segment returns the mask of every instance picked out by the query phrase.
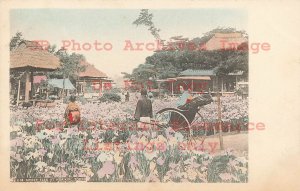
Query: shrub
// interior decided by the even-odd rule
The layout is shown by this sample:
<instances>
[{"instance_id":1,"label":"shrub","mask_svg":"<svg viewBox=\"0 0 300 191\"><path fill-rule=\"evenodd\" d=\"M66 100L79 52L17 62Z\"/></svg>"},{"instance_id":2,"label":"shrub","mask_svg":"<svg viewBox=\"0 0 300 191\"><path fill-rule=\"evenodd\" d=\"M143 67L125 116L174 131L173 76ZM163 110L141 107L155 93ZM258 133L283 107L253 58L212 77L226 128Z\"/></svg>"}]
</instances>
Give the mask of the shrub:
<instances>
[{"instance_id":1,"label":"shrub","mask_svg":"<svg viewBox=\"0 0 300 191\"><path fill-rule=\"evenodd\" d=\"M83 105L88 102L87 101L83 96L76 96L76 100L77 102L81 102L82 105L83 103ZM65 103L69 103L70 97L71 96L66 96L65 98L64 96L63 103L67 104Z\"/></svg>"},{"instance_id":2,"label":"shrub","mask_svg":"<svg viewBox=\"0 0 300 191\"><path fill-rule=\"evenodd\" d=\"M98 100L100 100L100 102L109 102L113 101L116 102L120 102L121 100L121 96L115 93L104 93L102 97Z\"/></svg>"},{"instance_id":3,"label":"shrub","mask_svg":"<svg viewBox=\"0 0 300 191\"><path fill-rule=\"evenodd\" d=\"M23 101L22 106L27 108L32 106L33 105L32 102L24 102Z\"/></svg>"}]
</instances>

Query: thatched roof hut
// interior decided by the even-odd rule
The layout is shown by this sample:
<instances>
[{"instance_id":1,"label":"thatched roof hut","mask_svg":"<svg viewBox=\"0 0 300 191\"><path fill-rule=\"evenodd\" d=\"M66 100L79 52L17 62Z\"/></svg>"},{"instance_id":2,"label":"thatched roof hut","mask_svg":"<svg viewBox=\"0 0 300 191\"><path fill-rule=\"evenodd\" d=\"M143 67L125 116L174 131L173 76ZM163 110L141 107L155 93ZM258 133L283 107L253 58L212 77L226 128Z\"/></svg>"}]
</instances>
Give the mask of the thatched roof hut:
<instances>
[{"instance_id":1,"label":"thatched roof hut","mask_svg":"<svg viewBox=\"0 0 300 191\"><path fill-rule=\"evenodd\" d=\"M58 69L60 67L60 63L59 58L54 55L50 53L41 46L37 42L33 41L22 41L17 48L10 52L10 67L11 71L25 72L25 102L28 102L30 98L30 90L32 95L34 92L32 84L33 84L33 72L42 71L50 71ZM20 82L20 78L18 84L17 103L19 102Z\"/></svg>"},{"instance_id":2,"label":"thatched roof hut","mask_svg":"<svg viewBox=\"0 0 300 191\"><path fill-rule=\"evenodd\" d=\"M20 43L20 44L16 49L11 51L10 54L10 68L13 69L19 69L21 70L26 68L30 68L34 70L53 70L57 69L60 65L59 60L59 58L50 53L46 50L43 49L37 42L29 41L24 41Z\"/></svg>"}]
</instances>

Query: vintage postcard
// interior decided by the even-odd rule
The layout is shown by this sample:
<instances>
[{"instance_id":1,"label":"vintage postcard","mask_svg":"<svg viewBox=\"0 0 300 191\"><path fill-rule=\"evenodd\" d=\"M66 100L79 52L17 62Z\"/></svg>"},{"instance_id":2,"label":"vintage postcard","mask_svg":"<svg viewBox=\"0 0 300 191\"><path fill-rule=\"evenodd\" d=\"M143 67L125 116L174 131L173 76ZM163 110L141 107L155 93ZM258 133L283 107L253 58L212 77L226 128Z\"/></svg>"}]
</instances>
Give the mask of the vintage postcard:
<instances>
[{"instance_id":1,"label":"vintage postcard","mask_svg":"<svg viewBox=\"0 0 300 191\"><path fill-rule=\"evenodd\" d=\"M298 190L299 184L296 179L299 174L299 102L296 98L299 93L299 29L291 29L299 23L300 15L296 12L297 2L286 2L284 9L281 2L228 1L228 4L217 1L194 1L176 2L142 1L141 5L128 1L42 1L38 2L2 1L1 6L2 33L1 42L1 79L3 83L1 96L2 130L1 150L3 154L3 175L1 179L1 190L110 190L142 189L151 190L171 189L208 190Z\"/></svg>"}]
</instances>

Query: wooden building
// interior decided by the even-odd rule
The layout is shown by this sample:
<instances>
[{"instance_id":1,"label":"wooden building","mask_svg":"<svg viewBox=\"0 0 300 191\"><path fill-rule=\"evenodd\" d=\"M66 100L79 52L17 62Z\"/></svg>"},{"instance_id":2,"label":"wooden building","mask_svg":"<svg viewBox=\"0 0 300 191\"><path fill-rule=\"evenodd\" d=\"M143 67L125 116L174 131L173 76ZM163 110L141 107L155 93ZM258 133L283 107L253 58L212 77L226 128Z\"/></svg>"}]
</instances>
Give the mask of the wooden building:
<instances>
[{"instance_id":1,"label":"wooden building","mask_svg":"<svg viewBox=\"0 0 300 191\"><path fill-rule=\"evenodd\" d=\"M10 52L10 85L11 95L16 97L17 105L20 101L29 102L34 96L35 91L34 89L33 82L34 76L44 74L50 71L56 70L60 65L59 58L50 53L42 48L37 42L31 41L22 41L17 48Z\"/></svg>"},{"instance_id":2,"label":"wooden building","mask_svg":"<svg viewBox=\"0 0 300 191\"><path fill-rule=\"evenodd\" d=\"M81 64L85 67L85 71L79 73L79 79L76 81L77 93L83 95L88 98L93 97L101 96L104 90L106 89L110 89L112 85L112 82L105 73L99 70L93 65L85 61L82 61Z\"/></svg>"},{"instance_id":3,"label":"wooden building","mask_svg":"<svg viewBox=\"0 0 300 191\"><path fill-rule=\"evenodd\" d=\"M190 89L191 93L197 94L198 93L208 93L209 91L212 93L216 93L218 89L218 83L221 84L221 94L233 94L236 89L237 83L242 81L243 82L247 81L247 76L243 75L243 71L238 71L233 73L229 73L227 76L218 79L216 75L215 70L193 70L189 69L180 73L177 77L159 80L157 80L159 83L160 89L165 89L171 94L180 94L180 86L187 87L185 88Z\"/></svg>"}]
</instances>

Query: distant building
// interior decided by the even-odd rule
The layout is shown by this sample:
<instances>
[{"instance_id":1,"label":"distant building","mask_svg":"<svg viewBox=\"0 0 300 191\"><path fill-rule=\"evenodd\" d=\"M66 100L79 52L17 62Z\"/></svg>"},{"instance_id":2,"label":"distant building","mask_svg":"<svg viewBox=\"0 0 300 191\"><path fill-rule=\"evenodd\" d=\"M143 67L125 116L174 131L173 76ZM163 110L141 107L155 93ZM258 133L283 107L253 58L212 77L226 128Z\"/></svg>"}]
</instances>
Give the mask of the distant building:
<instances>
[{"instance_id":1,"label":"distant building","mask_svg":"<svg viewBox=\"0 0 300 191\"><path fill-rule=\"evenodd\" d=\"M247 82L248 75L242 71L238 71L230 73L226 76L222 78L217 78L216 73L214 69L208 70L197 70L187 69L189 70L182 71L177 77L157 80L159 84L160 88L167 90L171 94L179 94L179 86L186 86L193 93L206 93L210 91L212 93L216 93L218 90L218 86L222 86L220 90L222 94L232 94L236 91L237 87L240 82ZM211 50L234 49L238 49L242 45L246 44L249 40L241 33L215 33L213 37L207 41L204 47L205 50Z\"/></svg>"},{"instance_id":2,"label":"distant building","mask_svg":"<svg viewBox=\"0 0 300 191\"><path fill-rule=\"evenodd\" d=\"M236 49L242 44L248 42L248 39L245 37L240 33L215 33L215 35L209 40L206 43L205 49L208 50L212 50L229 49Z\"/></svg>"},{"instance_id":3,"label":"distant building","mask_svg":"<svg viewBox=\"0 0 300 191\"><path fill-rule=\"evenodd\" d=\"M161 80L157 80L161 88L169 91L170 94L179 94L180 86L185 87L195 94L200 93L206 93L210 92L212 93L216 93L218 89L218 82L222 88L220 90L222 94L233 94L235 91L238 83L247 81L247 78L242 71L232 72L234 73L229 73L226 77L218 79L215 70L195 70L189 69L180 73L177 77L173 78L169 78Z\"/></svg>"},{"instance_id":4,"label":"distant building","mask_svg":"<svg viewBox=\"0 0 300 191\"><path fill-rule=\"evenodd\" d=\"M88 98L92 97L101 96L104 90L108 90L112 88L112 80L108 78L107 74L99 70L93 65L87 62L83 61L82 60L81 65L85 66L85 71L79 73L79 78L76 82L77 91L79 94L83 94L84 96Z\"/></svg>"}]
</instances>

